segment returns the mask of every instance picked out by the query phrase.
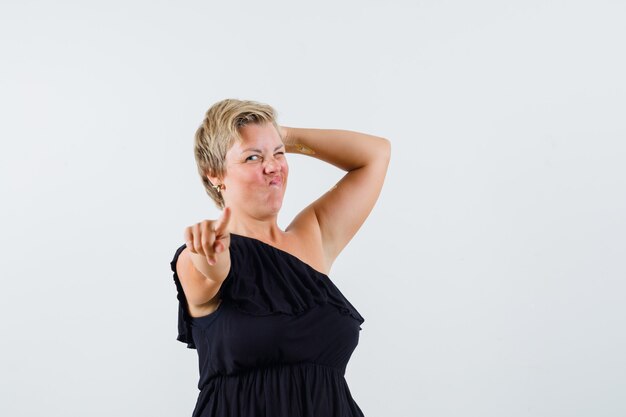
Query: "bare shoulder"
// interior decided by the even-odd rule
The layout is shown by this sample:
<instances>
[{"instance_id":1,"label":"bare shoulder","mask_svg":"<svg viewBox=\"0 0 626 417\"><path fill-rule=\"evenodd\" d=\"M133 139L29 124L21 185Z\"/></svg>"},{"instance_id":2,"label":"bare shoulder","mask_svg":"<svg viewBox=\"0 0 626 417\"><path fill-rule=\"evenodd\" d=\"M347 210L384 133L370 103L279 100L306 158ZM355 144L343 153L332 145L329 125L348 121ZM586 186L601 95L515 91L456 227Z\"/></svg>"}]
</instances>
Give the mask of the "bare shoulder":
<instances>
[{"instance_id":1,"label":"bare shoulder","mask_svg":"<svg viewBox=\"0 0 626 417\"><path fill-rule=\"evenodd\" d=\"M286 229L288 251L315 269L325 274L328 274L333 260L328 258L326 249L324 246L318 221L313 207L310 205L305 208L297 215Z\"/></svg>"},{"instance_id":2,"label":"bare shoulder","mask_svg":"<svg viewBox=\"0 0 626 417\"><path fill-rule=\"evenodd\" d=\"M188 303L189 313L192 317L197 317L209 314L215 310L220 302L218 294L221 284L218 282L207 279L201 272L196 269L191 259L191 253L188 248L184 248L184 250L180 253L176 263L176 272L182 286Z\"/></svg>"}]
</instances>

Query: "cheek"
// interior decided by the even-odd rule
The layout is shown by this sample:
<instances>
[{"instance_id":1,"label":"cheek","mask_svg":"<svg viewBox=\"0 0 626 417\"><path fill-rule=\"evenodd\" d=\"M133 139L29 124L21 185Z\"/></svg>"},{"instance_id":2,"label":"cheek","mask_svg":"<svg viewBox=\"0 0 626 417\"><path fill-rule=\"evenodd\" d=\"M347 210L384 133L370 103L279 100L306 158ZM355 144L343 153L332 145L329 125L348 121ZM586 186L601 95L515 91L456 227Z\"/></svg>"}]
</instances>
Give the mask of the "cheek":
<instances>
[{"instance_id":1,"label":"cheek","mask_svg":"<svg viewBox=\"0 0 626 417\"><path fill-rule=\"evenodd\" d=\"M258 185L259 181L262 180L262 176L261 176L254 170L248 169L250 170L243 170L239 172L231 177L232 186L237 189L243 192Z\"/></svg>"}]
</instances>

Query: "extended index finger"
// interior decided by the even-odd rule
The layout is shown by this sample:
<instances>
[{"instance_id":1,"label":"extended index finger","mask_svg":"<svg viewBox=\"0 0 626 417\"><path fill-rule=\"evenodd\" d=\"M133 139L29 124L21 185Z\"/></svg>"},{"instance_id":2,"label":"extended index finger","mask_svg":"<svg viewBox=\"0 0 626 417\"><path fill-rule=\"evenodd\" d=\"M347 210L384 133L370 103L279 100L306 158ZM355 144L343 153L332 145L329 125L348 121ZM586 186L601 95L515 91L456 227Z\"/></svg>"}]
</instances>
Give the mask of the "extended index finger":
<instances>
[{"instance_id":1,"label":"extended index finger","mask_svg":"<svg viewBox=\"0 0 626 417\"><path fill-rule=\"evenodd\" d=\"M231 214L231 210L229 207L225 207L223 211L223 213L219 220L217 222L214 229L217 236L219 236L223 234L227 229L228 224L230 220Z\"/></svg>"}]
</instances>

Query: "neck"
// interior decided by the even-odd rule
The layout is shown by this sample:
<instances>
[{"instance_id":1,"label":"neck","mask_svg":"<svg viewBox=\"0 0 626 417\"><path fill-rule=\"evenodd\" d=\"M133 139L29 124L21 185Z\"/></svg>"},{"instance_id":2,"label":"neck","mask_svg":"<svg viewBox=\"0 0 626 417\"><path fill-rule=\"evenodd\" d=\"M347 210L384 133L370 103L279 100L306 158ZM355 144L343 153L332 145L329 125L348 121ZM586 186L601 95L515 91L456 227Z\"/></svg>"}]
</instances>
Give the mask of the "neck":
<instances>
[{"instance_id":1,"label":"neck","mask_svg":"<svg viewBox=\"0 0 626 417\"><path fill-rule=\"evenodd\" d=\"M229 231L236 234L254 238L270 243L280 242L285 232L281 230L277 223L277 215L270 216L261 218L252 216L233 210L232 213L228 228Z\"/></svg>"}]
</instances>

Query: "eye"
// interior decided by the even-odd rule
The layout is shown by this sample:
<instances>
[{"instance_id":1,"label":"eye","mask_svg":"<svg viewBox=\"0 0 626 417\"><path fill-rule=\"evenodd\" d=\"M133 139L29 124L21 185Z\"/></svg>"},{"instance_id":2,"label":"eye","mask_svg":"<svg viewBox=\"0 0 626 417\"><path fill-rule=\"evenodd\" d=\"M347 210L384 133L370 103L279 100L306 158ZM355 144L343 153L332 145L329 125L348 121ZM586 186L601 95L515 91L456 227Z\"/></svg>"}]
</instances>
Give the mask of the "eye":
<instances>
[{"instance_id":1,"label":"eye","mask_svg":"<svg viewBox=\"0 0 626 417\"><path fill-rule=\"evenodd\" d=\"M248 157L247 156L246 161L258 161L254 159L250 159L252 158L260 158L260 156L258 155L252 155Z\"/></svg>"},{"instance_id":2,"label":"eye","mask_svg":"<svg viewBox=\"0 0 626 417\"><path fill-rule=\"evenodd\" d=\"M282 152L277 152L276 155L279 155L284 156L285 153L281 151Z\"/></svg>"}]
</instances>

